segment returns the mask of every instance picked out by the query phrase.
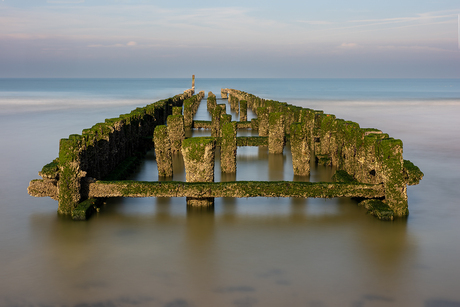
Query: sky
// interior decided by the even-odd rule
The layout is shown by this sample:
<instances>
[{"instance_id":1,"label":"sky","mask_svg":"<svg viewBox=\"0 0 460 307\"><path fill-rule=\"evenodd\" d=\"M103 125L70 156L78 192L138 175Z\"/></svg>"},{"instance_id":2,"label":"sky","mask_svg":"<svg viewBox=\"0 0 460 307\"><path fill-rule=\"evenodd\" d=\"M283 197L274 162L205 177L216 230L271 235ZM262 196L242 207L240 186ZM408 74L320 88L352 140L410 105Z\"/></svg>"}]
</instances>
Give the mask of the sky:
<instances>
[{"instance_id":1,"label":"sky","mask_svg":"<svg viewBox=\"0 0 460 307\"><path fill-rule=\"evenodd\" d=\"M0 0L0 78L23 77L97 77L136 78L189 77L194 74L200 77L337 78L460 78L460 61L459 24L460 0L321 0L245 1L197 0L192 1L104 0Z\"/></svg>"}]
</instances>

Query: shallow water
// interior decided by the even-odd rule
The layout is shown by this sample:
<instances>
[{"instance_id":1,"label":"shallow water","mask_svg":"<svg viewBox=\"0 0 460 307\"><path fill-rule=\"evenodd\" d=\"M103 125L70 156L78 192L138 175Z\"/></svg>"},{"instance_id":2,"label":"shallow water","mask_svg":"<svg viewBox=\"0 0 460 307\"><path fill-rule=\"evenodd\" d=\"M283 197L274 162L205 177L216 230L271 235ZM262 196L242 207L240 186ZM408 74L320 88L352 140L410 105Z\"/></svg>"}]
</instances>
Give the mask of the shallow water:
<instances>
[{"instance_id":1,"label":"shallow water","mask_svg":"<svg viewBox=\"0 0 460 307\"><path fill-rule=\"evenodd\" d=\"M0 306L340 306L459 306L460 247L458 236L460 228L459 177L460 123L460 80L395 80L235 79L197 79L197 89L219 93L221 87L237 88L264 97L321 110L358 123L363 127L374 127L404 141L404 158L413 161L426 174L420 185L408 187L410 215L407 219L384 223L368 215L350 199L219 198L212 211L187 211L184 198L109 199L100 213L85 222L76 222L56 216L57 202L47 198L34 198L27 195L26 188L42 166L57 156L59 139L147 103L179 93L189 86L189 79L143 80L46 80L0 79L0 152L2 181L0 185ZM236 180L293 180L289 149L282 155L270 155L262 148L238 148ZM156 180L155 161L150 153L133 180ZM312 170L309 181L321 181L331 177L332 170L318 167ZM177 159L174 180L182 180L185 176ZM206 119L205 102L196 118ZM231 180L220 175L216 161L216 180ZM195 135L204 135L209 132L195 131Z\"/></svg>"}]
</instances>

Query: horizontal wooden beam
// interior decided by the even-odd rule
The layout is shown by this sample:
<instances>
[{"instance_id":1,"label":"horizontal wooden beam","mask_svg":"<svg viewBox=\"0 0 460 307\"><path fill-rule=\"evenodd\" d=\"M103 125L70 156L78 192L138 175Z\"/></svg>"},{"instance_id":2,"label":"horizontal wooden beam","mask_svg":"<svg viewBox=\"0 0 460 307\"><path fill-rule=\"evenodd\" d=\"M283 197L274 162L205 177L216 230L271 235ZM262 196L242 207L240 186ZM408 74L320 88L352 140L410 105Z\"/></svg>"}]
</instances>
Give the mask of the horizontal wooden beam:
<instances>
[{"instance_id":1,"label":"horizontal wooden beam","mask_svg":"<svg viewBox=\"0 0 460 307\"><path fill-rule=\"evenodd\" d=\"M88 197L182 197L234 197L238 198L247 197L310 197L321 198L344 197L378 198L384 196L384 190L382 184L344 183L310 182L268 181L243 181L229 182L195 183L171 181L157 182L133 181L97 181L88 185Z\"/></svg>"}]
</instances>

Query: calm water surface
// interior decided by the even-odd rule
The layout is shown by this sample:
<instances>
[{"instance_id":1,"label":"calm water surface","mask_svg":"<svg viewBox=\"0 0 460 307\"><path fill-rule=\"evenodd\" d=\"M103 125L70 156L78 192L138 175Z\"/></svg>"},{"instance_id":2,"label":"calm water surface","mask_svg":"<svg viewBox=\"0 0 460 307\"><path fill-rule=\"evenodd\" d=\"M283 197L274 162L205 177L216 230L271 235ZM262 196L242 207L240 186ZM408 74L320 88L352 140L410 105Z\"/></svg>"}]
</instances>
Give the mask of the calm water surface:
<instances>
[{"instance_id":1,"label":"calm water surface","mask_svg":"<svg viewBox=\"0 0 460 307\"><path fill-rule=\"evenodd\" d=\"M460 306L460 203L459 199L460 173L460 80L332 79L198 79L196 89L219 93L221 87L237 88L263 97L321 110L358 123L363 127L377 128L404 142L404 156L421 168L426 175L419 185L408 188L410 214L407 219L384 223L368 215L351 199L243 199L219 198L213 211L187 211L184 198L109 199L101 212L86 222L76 222L56 216L57 202L47 198L34 198L27 195L28 182L38 177L37 172L58 155L59 139L148 103L180 93L191 85L188 79L0 79L0 174L0 306L309 306L313 307L334 306ZM266 148L239 148L236 177L221 176L217 160L215 180L293 180L290 152L287 147L283 155L268 155ZM155 161L150 152L133 180L157 180ZM309 181L328 181L333 170L314 166ZM180 158L175 160L175 180L185 180ZM207 119L204 100L196 119ZM195 131L194 135L206 135L206 131ZM239 135L251 133L240 130Z\"/></svg>"}]
</instances>

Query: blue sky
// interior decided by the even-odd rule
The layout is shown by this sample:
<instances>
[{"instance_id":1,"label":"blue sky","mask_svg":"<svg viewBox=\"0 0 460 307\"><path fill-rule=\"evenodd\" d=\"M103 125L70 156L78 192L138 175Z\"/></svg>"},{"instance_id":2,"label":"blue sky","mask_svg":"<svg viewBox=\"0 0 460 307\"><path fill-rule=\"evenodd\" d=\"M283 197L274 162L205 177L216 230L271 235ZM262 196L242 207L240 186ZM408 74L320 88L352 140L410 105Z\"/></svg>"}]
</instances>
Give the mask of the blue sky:
<instances>
[{"instance_id":1,"label":"blue sky","mask_svg":"<svg viewBox=\"0 0 460 307\"><path fill-rule=\"evenodd\" d=\"M191 1L103 0L4 0L0 2L0 77L188 77L192 74L202 77L280 77L339 78L371 77L460 78L460 61L458 16L460 12L460 2L456 0L407 0L367 1L355 0L291 1L239 1L201 0Z\"/></svg>"}]
</instances>

